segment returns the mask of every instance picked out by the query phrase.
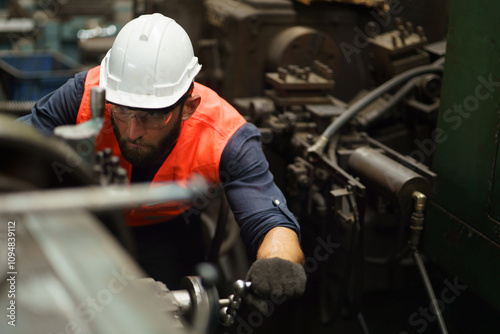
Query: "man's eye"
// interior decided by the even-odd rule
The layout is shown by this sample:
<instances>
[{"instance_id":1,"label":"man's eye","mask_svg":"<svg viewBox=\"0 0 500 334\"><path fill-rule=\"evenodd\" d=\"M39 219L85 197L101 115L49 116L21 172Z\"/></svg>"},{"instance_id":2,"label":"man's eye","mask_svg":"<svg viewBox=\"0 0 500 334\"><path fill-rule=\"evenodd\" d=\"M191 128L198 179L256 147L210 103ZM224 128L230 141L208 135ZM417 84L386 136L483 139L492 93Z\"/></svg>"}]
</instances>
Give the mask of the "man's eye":
<instances>
[{"instance_id":1,"label":"man's eye","mask_svg":"<svg viewBox=\"0 0 500 334\"><path fill-rule=\"evenodd\" d=\"M163 118L163 113L150 113L150 118L154 119L158 119Z\"/></svg>"}]
</instances>

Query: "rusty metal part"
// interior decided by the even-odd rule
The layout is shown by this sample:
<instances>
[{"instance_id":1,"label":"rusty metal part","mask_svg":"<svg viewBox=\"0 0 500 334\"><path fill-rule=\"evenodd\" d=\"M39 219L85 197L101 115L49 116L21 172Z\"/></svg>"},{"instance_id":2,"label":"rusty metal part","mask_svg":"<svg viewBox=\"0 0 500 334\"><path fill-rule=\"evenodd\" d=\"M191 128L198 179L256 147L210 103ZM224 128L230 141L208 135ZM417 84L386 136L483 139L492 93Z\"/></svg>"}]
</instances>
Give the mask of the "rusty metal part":
<instances>
[{"instance_id":1,"label":"rusty metal part","mask_svg":"<svg viewBox=\"0 0 500 334\"><path fill-rule=\"evenodd\" d=\"M265 91L266 96L270 98L278 106L287 106L309 104L328 104L330 99L327 93L334 89L334 80L333 82L334 71L327 65L318 60L312 62L312 68L308 66L302 67L294 64L290 64L285 67L278 67L277 72L266 73L266 81L272 85L273 89Z\"/></svg>"},{"instance_id":2,"label":"rusty metal part","mask_svg":"<svg viewBox=\"0 0 500 334\"><path fill-rule=\"evenodd\" d=\"M401 23L402 21L397 25L397 29L368 38L372 54L372 59L376 77L379 82L383 82L396 75L418 66L429 64L430 60L429 54L421 49L427 42L423 28L418 26L415 33L412 22Z\"/></svg>"},{"instance_id":3,"label":"rusty metal part","mask_svg":"<svg viewBox=\"0 0 500 334\"><path fill-rule=\"evenodd\" d=\"M337 71L340 65L340 51L337 45L332 38L320 31L308 27L296 26L284 30L280 33L271 41L268 52L268 68L274 69L289 65L296 65L300 67L312 66L314 61L318 60L333 70L333 74Z\"/></svg>"}]
</instances>

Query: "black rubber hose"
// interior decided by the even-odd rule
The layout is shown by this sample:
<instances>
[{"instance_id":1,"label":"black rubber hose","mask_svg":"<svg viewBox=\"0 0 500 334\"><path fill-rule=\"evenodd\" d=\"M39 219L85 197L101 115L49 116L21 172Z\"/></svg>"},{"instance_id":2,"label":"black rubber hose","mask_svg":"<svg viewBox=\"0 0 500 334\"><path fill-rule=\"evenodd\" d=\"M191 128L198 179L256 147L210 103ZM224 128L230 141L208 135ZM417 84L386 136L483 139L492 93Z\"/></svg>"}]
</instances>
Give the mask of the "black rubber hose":
<instances>
[{"instance_id":1,"label":"black rubber hose","mask_svg":"<svg viewBox=\"0 0 500 334\"><path fill-rule=\"evenodd\" d=\"M366 122L357 121L364 127L368 126L371 123L378 119L388 111L391 109L403 98L411 91L415 88L417 84L421 77L415 77L409 81L393 95L389 99L386 104L383 105L380 109L376 111L372 117L367 117Z\"/></svg>"},{"instance_id":2,"label":"black rubber hose","mask_svg":"<svg viewBox=\"0 0 500 334\"><path fill-rule=\"evenodd\" d=\"M436 315L439 327L442 334L448 334L448 331L441 313L441 311L435 295L429 278L422 258L419 253L417 249L414 249L412 253L414 259L416 263L425 286L425 288L434 310L432 310Z\"/></svg>"},{"instance_id":3,"label":"black rubber hose","mask_svg":"<svg viewBox=\"0 0 500 334\"><path fill-rule=\"evenodd\" d=\"M330 138L335 134L349 121L359 112L382 95L390 91L396 87L415 77L429 73L439 73L443 71L443 67L442 65L444 58L437 59L437 61L430 65L420 66L400 74L394 77L378 87L353 104L330 124L321 135L314 145L311 146L308 150L309 154L314 154L321 155Z\"/></svg>"}]
</instances>

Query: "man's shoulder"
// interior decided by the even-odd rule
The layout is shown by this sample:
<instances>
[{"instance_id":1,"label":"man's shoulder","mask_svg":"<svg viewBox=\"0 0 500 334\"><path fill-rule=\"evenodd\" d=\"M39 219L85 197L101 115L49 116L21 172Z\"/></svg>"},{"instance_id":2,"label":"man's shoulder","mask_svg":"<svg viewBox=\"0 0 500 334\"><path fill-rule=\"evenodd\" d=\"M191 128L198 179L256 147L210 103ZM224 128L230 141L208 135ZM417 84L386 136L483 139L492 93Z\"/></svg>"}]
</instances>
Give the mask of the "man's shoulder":
<instances>
[{"instance_id":1,"label":"man's shoulder","mask_svg":"<svg viewBox=\"0 0 500 334\"><path fill-rule=\"evenodd\" d=\"M241 139L246 139L244 140L254 137L260 137L260 133L258 129L253 123L247 122L246 122L234 133L232 137L240 138Z\"/></svg>"}]
</instances>

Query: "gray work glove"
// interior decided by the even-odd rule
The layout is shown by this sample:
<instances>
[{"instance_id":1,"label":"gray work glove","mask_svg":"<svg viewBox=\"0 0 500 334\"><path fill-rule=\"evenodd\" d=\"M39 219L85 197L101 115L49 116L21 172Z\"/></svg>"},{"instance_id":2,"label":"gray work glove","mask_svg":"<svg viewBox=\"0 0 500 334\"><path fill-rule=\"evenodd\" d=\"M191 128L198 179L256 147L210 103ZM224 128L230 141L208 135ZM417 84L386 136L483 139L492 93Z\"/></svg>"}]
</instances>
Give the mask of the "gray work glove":
<instances>
[{"instance_id":1,"label":"gray work glove","mask_svg":"<svg viewBox=\"0 0 500 334\"><path fill-rule=\"evenodd\" d=\"M307 280L304 268L302 265L279 258L268 258L266 259L260 259L254 262L247 273L246 280L251 282L251 288L246 294L244 298L247 304L253 309L266 314L269 310L269 303L280 304L287 300L301 296L304 292Z\"/></svg>"}]
</instances>

